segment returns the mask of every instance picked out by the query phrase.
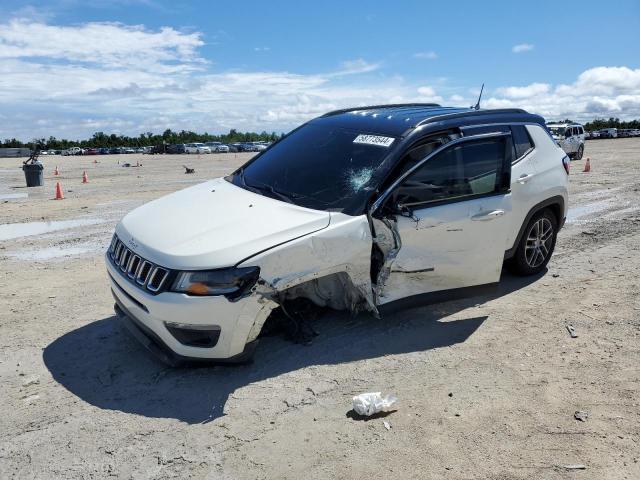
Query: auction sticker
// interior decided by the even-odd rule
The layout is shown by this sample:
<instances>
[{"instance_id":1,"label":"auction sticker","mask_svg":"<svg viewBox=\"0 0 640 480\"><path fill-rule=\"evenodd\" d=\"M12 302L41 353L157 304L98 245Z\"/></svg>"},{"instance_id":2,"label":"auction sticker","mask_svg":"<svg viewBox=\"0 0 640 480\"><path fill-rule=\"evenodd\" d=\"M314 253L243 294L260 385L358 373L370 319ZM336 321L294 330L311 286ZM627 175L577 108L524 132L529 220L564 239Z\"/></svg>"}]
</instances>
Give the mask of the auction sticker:
<instances>
[{"instance_id":1,"label":"auction sticker","mask_svg":"<svg viewBox=\"0 0 640 480\"><path fill-rule=\"evenodd\" d=\"M353 143L366 144L371 145L375 145L385 147L389 147L393 143L394 139L393 137L389 137L373 135L359 134L353 141Z\"/></svg>"}]
</instances>

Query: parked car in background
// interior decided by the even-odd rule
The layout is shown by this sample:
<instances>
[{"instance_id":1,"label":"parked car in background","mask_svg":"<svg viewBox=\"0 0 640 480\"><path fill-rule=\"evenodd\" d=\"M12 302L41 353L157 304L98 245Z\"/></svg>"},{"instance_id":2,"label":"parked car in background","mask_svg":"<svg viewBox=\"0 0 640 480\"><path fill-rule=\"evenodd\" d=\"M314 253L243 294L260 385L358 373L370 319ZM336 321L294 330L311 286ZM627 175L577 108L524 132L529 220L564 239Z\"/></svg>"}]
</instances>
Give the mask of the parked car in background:
<instances>
[{"instance_id":1,"label":"parked car in background","mask_svg":"<svg viewBox=\"0 0 640 480\"><path fill-rule=\"evenodd\" d=\"M633 137L634 135L633 130L631 129L619 129L618 132L618 137L621 138L626 138Z\"/></svg>"},{"instance_id":2,"label":"parked car in background","mask_svg":"<svg viewBox=\"0 0 640 480\"><path fill-rule=\"evenodd\" d=\"M166 149L166 153L171 154L182 154L186 153L186 151L185 144L170 144L172 145L167 145Z\"/></svg>"},{"instance_id":3,"label":"parked car in background","mask_svg":"<svg viewBox=\"0 0 640 480\"><path fill-rule=\"evenodd\" d=\"M110 153L110 149L106 147L103 147L99 148L99 153L102 155L108 154Z\"/></svg>"},{"instance_id":4,"label":"parked car in background","mask_svg":"<svg viewBox=\"0 0 640 480\"><path fill-rule=\"evenodd\" d=\"M558 146L560 146L570 158L580 160L584 154L585 134L583 126L578 124L550 123L546 125Z\"/></svg>"},{"instance_id":5,"label":"parked car in background","mask_svg":"<svg viewBox=\"0 0 640 480\"><path fill-rule=\"evenodd\" d=\"M191 143L185 144L185 153L190 154L208 154L212 153L211 149L203 143L193 142L195 143Z\"/></svg>"},{"instance_id":6,"label":"parked car in background","mask_svg":"<svg viewBox=\"0 0 640 480\"><path fill-rule=\"evenodd\" d=\"M585 137L587 139L592 139L590 140L597 139L601 136L600 135L599 131L589 131L591 132L586 132Z\"/></svg>"},{"instance_id":7,"label":"parked car in background","mask_svg":"<svg viewBox=\"0 0 640 480\"><path fill-rule=\"evenodd\" d=\"M224 144L219 144L216 149L216 153L229 153L230 149L228 145Z\"/></svg>"},{"instance_id":8,"label":"parked car in background","mask_svg":"<svg viewBox=\"0 0 640 480\"><path fill-rule=\"evenodd\" d=\"M75 155L80 155L84 152L83 151L81 148L77 147L72 147L68 149L62 151L62 155L64 156Z\"/></svg>"},{"instance_id":9,"label":"parked car in background","mask_svg":"<svg viewBox=\"0 0 640 480\"><path fill-rule=\"evenodd\" d=\"M233 145L236 147L238 152L252 152L256 151L256 149L254 145L250 143L234 143Z\"/></svg>"},{"instance_id":10,"label":"parked car in background","mask_svg":"<svg viewBox=\"0 0 640 480\"><path fill-rule=\"evenodd\" d=\"M218 147L221 145L221 142L206 142L204 145L210 148L211 152L213 153L217 152Z\"/></svg>"},{"instance_id":11,"label":"parked car in background","mask_svg":"<svg viewBox=\"0 0 640 480\"><path fill-rule=\"evenodd\" d=\"M294 130L266 152L252 159L227 177L214 179L155 200L128 213L117 226L105 259L116 314L148 349L173 366L187 360L247 361L253 352L264 324L273 309L286 309L296 300L340 310L367 311L376 316L403 305L417 305L487 293L498 287L504 262L519 275L535 275L545 270L554 250L557 233L565 221L568 205L569 158L550 138L542 117L517 109L481 110L410 104L353 108L327 113Z\"/></svg>"},{"instance_id":12,"label":"parked car in background","mask_svg":"<svg viewBox=\"0 0 640 480\"><path fill-rule=\"evenodd\" d=\"M640 129L633 129L632 128L631 133L633 137L636 137L640 136Z\"/></svg>"},{"instance_id":13,"label":"parked car in background","mask_svg":"<svg viewBox=\"0 0 640 480\"><path fill-rule=\"evenodd\" d=\"M89 148L85 150L84 154L87 155L98 155L99 153L99 149L97 148Z\"/></svg>"},{"instance_id":14,"label":"parked car in background","mask_svg":"<svg viewBox=\"0 0 640 480\"><path fill-rule=\"evenodd\" d=\"M237 153L239 151L236 145L232 144L228 144L227 146L230 153Z\"/></svg>"},{"instance_id":15,"label":"parked car in background","mask_svg":"<svg viewBox=\"0 0 640 480\"><path fill-rule=\"evenodd\" d=\"M166 153L166 148L168 147L164 144L159 144L161 145L157 145L149 147L148 146L148 150L144 153L149 154L162 154Z\"/></svg>"},{"instance_id":16,"label":"parked car in background","mask_svg":"<svg viewBox=\"0 0 640 480\"><path fill-rule=\"evenodd\" d=\"M600 138L609 138L609 139L618 137L618 129L616 128L605 128L607 129L602 129L599 131L600 135Z\"/></svg>"}]
</instances>

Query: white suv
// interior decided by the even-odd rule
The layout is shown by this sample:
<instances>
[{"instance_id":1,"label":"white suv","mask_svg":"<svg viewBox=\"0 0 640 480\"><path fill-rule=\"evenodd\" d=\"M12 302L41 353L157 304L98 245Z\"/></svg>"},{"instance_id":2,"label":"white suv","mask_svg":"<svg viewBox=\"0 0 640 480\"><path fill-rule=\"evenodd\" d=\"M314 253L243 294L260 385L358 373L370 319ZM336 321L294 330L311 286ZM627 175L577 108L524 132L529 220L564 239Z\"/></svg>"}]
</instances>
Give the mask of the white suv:
<instances>
[{"instance_id":1,"label":"white suv","mask_svg":"<svg viewBox=\"0 0 640 480\"><path fill-rule=\"evenodd\" d=\"M583 156L586 136L583 126L579 124L548 123L547 125L554 139L561 148L568 154L570 158L580 160Z\"/></svg>"},{"instance_id":2,"label":"white suv","mask_svg":"<svg viewBox=\"0 0 640 480\"><path fill-rule=\"evenodd\" d=\"M390 308L448 300L487 292L498 284L504 262L518 274L532 275L543 271L554 250L556 236L566 217L569 160L550 136L542 118L517 109L485 110L446 108L427 103L365 107L332 112L304 124L225 178L219 178L179 191L132 210L118 225L105 259L118 314L138 339L172 365L188 360L242 361L250 357L265 321L275 309L293 313L292 302L302 301L355 312L365 310L378 317Z\"/></svg>"},{"instance_id":3,"label":"white suv","mask_svg":"<svg viewBox=\"0 0 640 480\"><path fill-rule=\"evenodd\" d=\"M189 143L185 145L185 153L190 154L208 154L212 153L211 148L203 143Z\"/></svg>"}]
</instances>

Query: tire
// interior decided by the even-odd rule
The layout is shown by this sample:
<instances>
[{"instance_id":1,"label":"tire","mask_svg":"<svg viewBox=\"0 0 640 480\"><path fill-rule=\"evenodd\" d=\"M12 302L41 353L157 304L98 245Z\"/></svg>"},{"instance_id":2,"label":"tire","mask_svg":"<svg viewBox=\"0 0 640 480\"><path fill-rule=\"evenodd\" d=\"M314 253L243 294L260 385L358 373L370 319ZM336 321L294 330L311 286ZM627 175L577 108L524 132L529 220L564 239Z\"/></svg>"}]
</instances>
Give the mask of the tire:
<instances>
[{"instance_id":1,"label":"tire","mask_svg":"<svg viewBox=\"0 0 640 480\"><path fill-rule=\"evenodd\" d=\"M580 145L575 157L576 160L581 160L583 156L584 150L584 146L582 145Z\"/></svg>"},{"instance_id":2,"label":"tire","mask_svg":"<svg viewBox=\"0 0 640 480\"><path fill-rule=\"evenodd\" d=\"M518 275L525 276L534 275L539 273L545 269L554 251L557 236L558 226L558 221L553 213L548 209L544 209L533 216L527 225L521 238L514 256L507 264L509 270Z\"/></svg>"}]
</instances>

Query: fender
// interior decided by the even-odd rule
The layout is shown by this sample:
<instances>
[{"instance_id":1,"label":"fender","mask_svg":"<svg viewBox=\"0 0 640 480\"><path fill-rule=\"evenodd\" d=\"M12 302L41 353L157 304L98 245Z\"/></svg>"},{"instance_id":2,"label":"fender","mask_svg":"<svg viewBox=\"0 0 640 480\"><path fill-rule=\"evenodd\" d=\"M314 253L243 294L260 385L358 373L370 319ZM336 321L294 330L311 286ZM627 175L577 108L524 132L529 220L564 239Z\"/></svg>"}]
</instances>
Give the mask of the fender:
<instances>
[{"instance_id":1,"label":"fender","mask_svg":"<svg viewBox=\"0 0 640 480\"><path fill-rule=\"evenodd\" d=\"M519 231L513 246L505 252L504 260L512 258L514 256L518 246L524 233L526 227L534 215L543 209L549 207L555 207L551 209L558 219L558 230L560 230L564 224L566 218L562 218L564 211L564 198L558 195L549 198L537 204L531 208L524 220Z\"/></svg>"}]
</instances>

